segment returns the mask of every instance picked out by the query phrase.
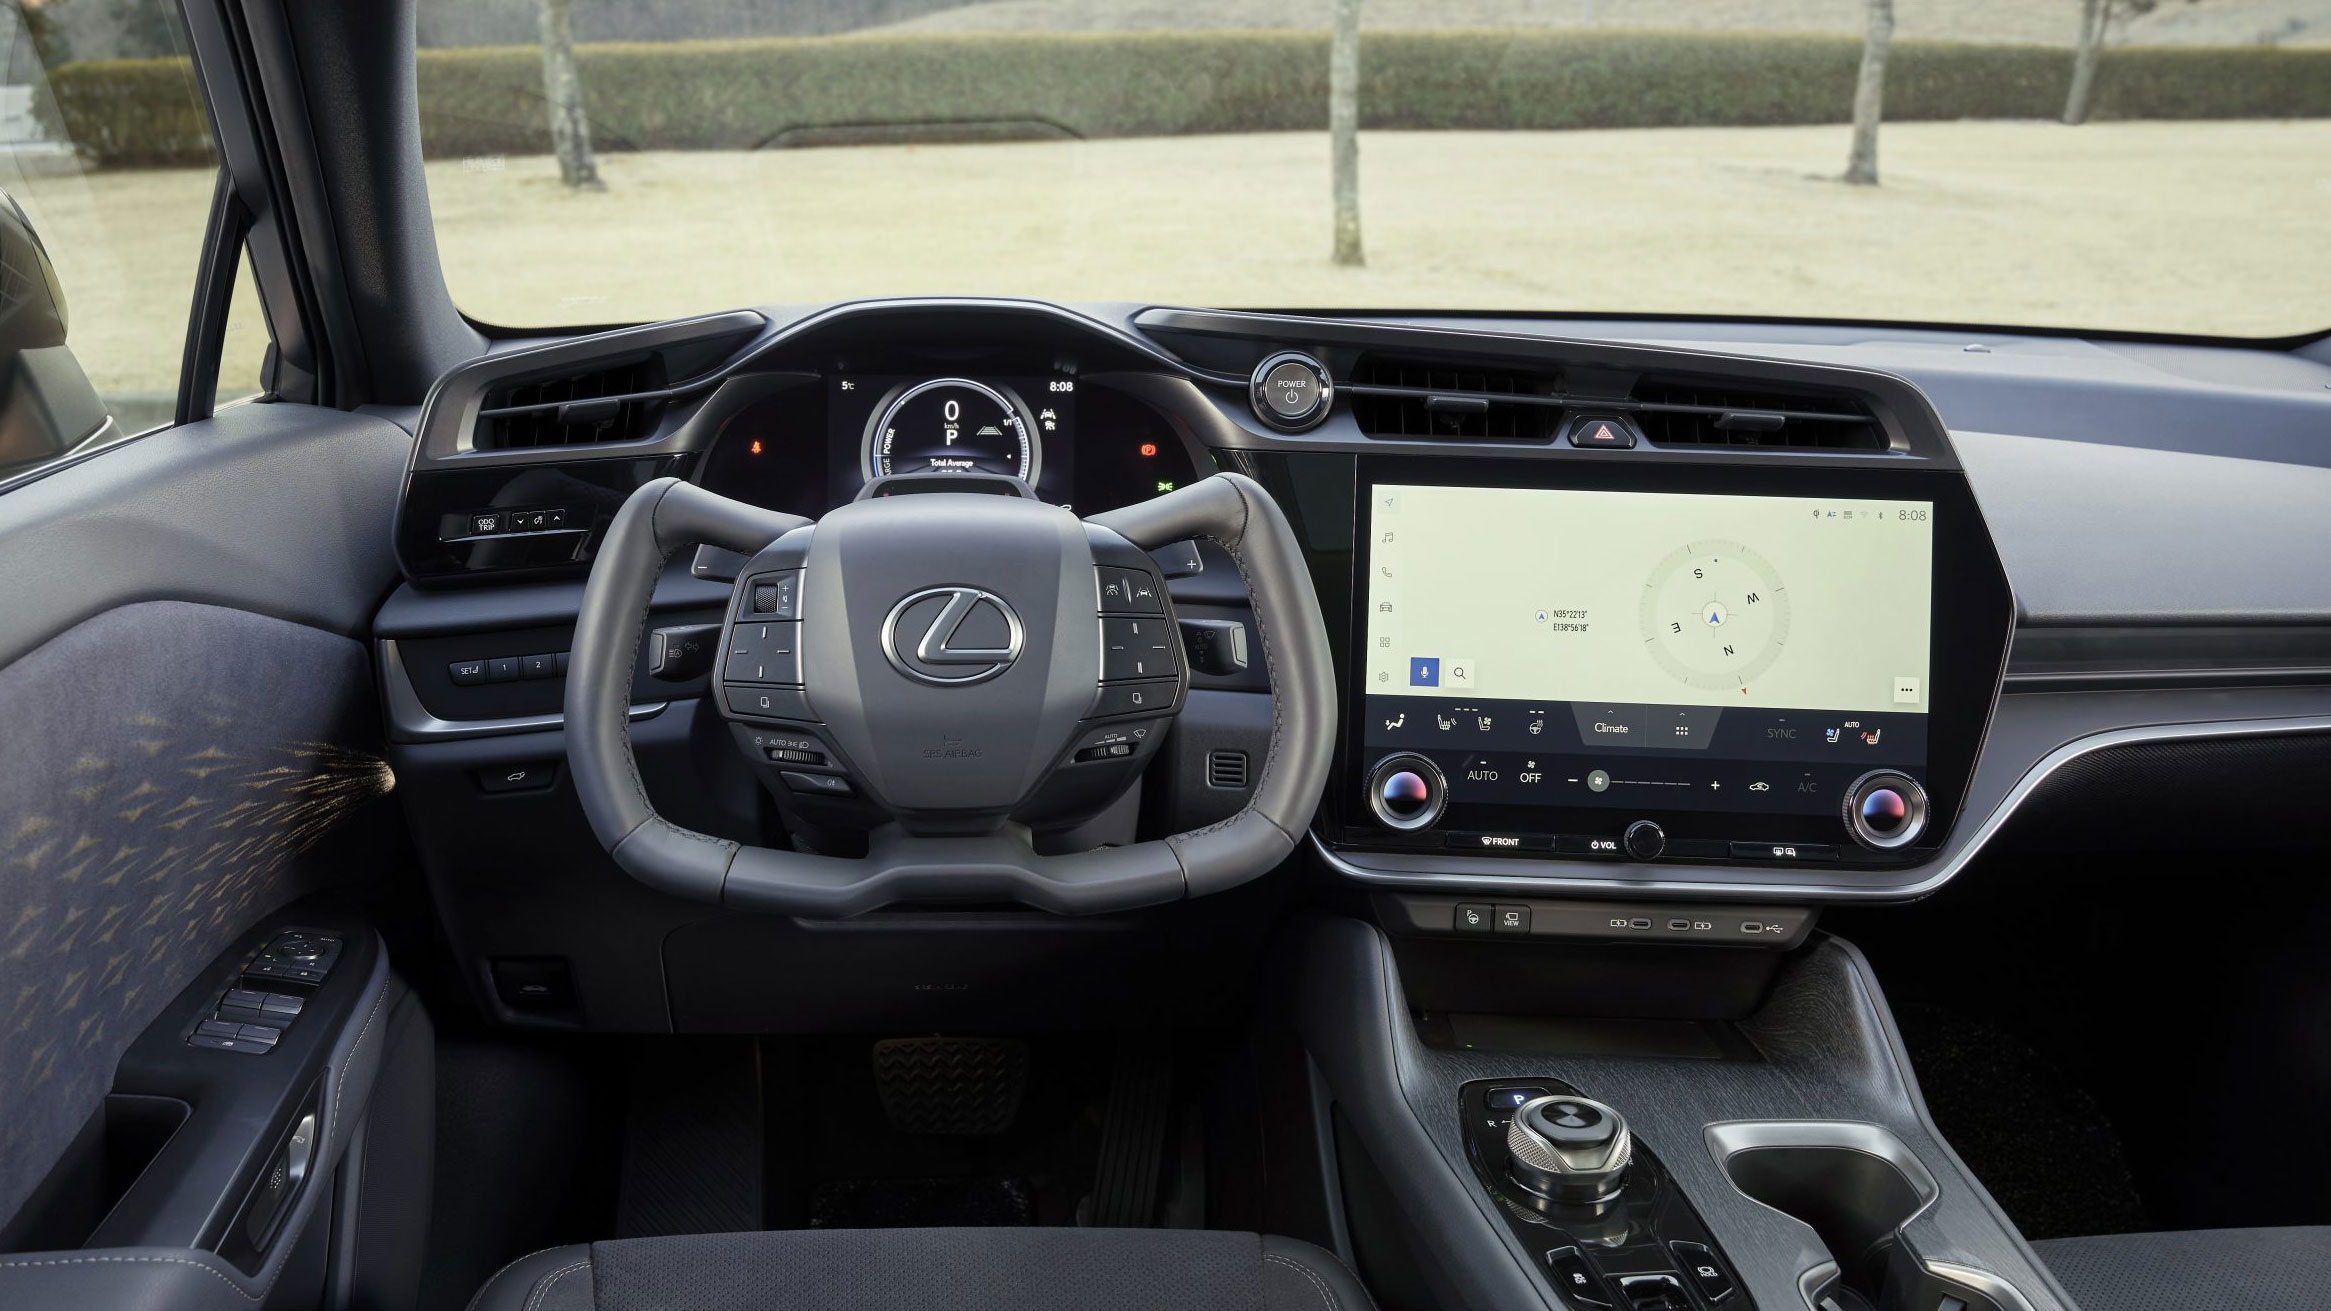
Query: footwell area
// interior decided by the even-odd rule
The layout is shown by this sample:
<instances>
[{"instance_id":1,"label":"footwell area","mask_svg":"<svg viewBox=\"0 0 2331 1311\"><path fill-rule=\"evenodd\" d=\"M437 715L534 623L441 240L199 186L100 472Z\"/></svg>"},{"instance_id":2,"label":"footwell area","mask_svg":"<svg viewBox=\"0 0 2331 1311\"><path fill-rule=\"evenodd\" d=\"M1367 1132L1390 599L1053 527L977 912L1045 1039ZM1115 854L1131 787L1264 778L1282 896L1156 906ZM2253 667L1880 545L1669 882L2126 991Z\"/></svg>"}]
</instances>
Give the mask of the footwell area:
<instances>
[{"instance_id":1,"label":"footwell area","mask_svg":"<svg viewBox=\"0 0 2331 1311\"><path fill-rule=\"evenodd\" d=\"M453 1311L504 1261L548 1246L605 1239L764 1229L1025 1226L1202 1227L1209 1218L1208 1127L1220 1121L1231 1140L1251 1140L1251 1116L1236 1091L1237 1055L1196 1041L1100 1034L1000 1039L817 1037L507 1038L448 1042L440 1055L439 1144L431 1263L422 1306ZM1235 1170L1216 1170L1214 1188L1234 1187Z\"/></svg>"},{"instance_id":2,"label":"footwell area","mask_svg":"<svg viewBox=\"0 0 2331 1311\"><path fill-rule=\"evenodd\" d=\"M2331 1123L2320 1110L2331 1094L2331 960L2320 947L2331 927L2331 886L2298 862L2252 857L2206 860L2145 853L2032 854L1984 860L1925 903L1827 914L1822 926L1864 949L1895 1012L1933 1116L1948 1139L2029 1239L2127 1232L2331 1223ZM2236 888L2246 909L2213 910L2205 895Z\"/></svg>"}]
</instances>

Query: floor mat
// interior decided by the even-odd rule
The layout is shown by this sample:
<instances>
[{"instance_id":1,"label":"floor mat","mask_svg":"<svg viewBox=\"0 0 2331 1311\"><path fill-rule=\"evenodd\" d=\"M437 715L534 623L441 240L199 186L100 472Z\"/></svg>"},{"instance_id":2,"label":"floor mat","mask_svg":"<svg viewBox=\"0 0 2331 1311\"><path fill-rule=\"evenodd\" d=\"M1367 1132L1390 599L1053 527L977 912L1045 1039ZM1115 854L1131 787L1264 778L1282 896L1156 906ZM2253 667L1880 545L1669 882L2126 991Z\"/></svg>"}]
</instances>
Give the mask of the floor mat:
<instances>
[{"instance_id":1,"label":"floor mat","mask_svg":"<svg viewBox=\"0 0 2331 1311\"><path fill-rule=\"evenodd\" d=\"M952 1177L944 1178L866 1178L827 1180L815 1188L809 1204L808 1227L815 1229L1024 1226L1035 1220L1035 1197L1028 1181L1007 1177Z\"/></svg>"},{"instance_id":2,"label":"floor mat","mask_svg":"<svg viewBox=\"0 0 2331 1311\"><path fill-rule=\"evenodd\" d=\"M2115 1129L2095 1099L2035 1050L2005 1030L1935 1007L1909 1002L1895 1012L1931 1114L1948 1141L2028 1239L2143 1231L2152 1228Z\"/></svg>"},{"instance_id":3,"label":"floor mat","mask_svg":"<svg viewBox=\"0 0 2331 1311\"><path fill-rule=\"evenodd\" d=\"M1097 1167L1113 1046L1106 1037L1053 1037L1025 1043L1022 1054L994 1064L1010 1076L976 1080L982 1086L1021 1084L1012 1115L982 1113L965 1122L911 1108L927 1098L901 1098L897 1069L885 1067L894 1081L886 1100L871 1038L810 1036L764 1040L767 1228L884 1224L1074 1224ZM977 1098L983 1106L1003 1103L1001 1096ZM961 1133L966 1126L996 1129L987 1133ZM908 1125L951 1132L915 1132L900 1125ZM895 1057L900 1047L885 1046L885 1057Z\"/></svg>"}]
</instances>

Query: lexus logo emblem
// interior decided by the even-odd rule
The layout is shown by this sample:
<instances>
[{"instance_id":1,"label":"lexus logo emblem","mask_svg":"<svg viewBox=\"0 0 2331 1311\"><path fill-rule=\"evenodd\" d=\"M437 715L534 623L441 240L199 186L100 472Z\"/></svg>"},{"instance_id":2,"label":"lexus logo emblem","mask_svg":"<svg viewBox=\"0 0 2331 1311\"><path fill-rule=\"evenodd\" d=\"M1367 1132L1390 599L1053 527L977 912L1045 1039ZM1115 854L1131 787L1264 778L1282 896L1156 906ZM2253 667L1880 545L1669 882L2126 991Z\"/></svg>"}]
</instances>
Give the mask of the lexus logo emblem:
<instances>
[{"instance_id":1,"label":"lexus logo emblem","mask_svg":"<svg viewBox=\"0 0 2331 1311\"><path fill-rule=\"evenodd\" d=\"M958 686L979 683L1005 672L1020 655L1024 638L1022 622L1007 602L992 593L970 586L945 586L926 589L903 598L888 614L881 633L882 649L893 667L910 678L933 685Z\"/></svg>"}]
</instances>

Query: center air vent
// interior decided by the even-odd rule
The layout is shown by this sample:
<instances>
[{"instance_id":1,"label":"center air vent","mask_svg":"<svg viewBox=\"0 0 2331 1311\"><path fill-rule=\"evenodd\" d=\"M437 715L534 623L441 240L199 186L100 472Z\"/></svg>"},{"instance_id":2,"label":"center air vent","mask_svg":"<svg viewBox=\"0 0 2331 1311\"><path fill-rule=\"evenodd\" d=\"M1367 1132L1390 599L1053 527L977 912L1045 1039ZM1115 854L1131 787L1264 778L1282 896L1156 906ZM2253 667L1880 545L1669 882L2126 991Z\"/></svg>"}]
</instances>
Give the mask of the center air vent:
<instances>
[{"instance_id":1,"label":"center air vent","mask_svg":"<svg viewBox=\"0 0 2331 1311\"><path fill-rule=\"evenodd\" d=\"M660 358L653 355L569 375L510 384L487 393L481 410L476 445L479 449L506 450L630 441L653 436L666 404L664 367Z\"/></svg>"},{"instance_id":2,"label":"center air vent","mask_svg":"<svg viewBox=\"0 0 2331 1311\"><path fill-rule=\"evenodd\" d=\"M1556 412L1544 398L1554 390L1554 377L1515 370L1488 369L1469 364L1375 359L1362 361L1342 388L1352 398L1354 420L1367 437L1456 440L1544 440L1550 435Z\"/></svg>"},{"instance_id":3,"label":"center air vent","mask_svg":"<svg viewBox=\"0 0 2331 1311\"><path fill-rule=\"evenodd\" d=\"M1633 387L1629 406L1651 444L1674 446L1747 446L1880 451L1889 449L1889 439L1867 408L1845 396L1777 392L1646 377Z\"/></svg>"}]
</instances>

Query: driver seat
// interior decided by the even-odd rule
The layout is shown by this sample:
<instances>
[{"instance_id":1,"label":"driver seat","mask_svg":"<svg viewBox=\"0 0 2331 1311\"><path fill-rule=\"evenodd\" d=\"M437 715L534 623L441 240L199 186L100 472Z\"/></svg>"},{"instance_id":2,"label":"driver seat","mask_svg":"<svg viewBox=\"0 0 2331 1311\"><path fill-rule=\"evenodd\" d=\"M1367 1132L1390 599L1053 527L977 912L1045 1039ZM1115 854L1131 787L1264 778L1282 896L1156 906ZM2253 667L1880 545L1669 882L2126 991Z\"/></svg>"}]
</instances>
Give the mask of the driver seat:
<instances>
[{"instance_id":1,"label":"driver seat","mask_svg":"<svg viewBox=\"0 0 2331 1311\"><path fill-rule=\"evenodd\" d=\"M1279 1237L1217 1231L1044 1228L946 1228L938 1229L760 1231L617 1240L549 1249L520 1259L494 1275L471 1301L472 1311L1049 1311L1374 1311L1367 1292L1335 1256L1313 1245Z\"/></svg>"}]
</instances>

